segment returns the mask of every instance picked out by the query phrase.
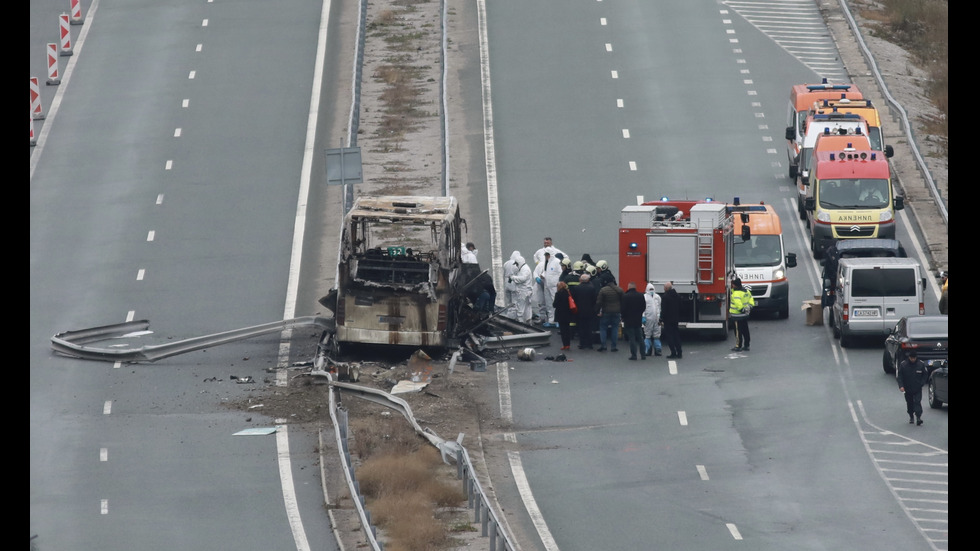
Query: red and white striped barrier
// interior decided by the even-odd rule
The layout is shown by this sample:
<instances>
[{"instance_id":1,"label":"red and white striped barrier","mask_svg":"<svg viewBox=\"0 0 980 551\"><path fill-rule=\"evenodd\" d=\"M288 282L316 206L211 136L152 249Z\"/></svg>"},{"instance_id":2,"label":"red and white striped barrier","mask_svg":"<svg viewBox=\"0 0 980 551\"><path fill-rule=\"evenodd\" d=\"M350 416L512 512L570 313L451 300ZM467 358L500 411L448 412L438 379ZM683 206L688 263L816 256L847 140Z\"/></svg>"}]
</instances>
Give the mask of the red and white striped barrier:
<instances>
[{"instance_id":1,"label":"red and white striped barrier","mask_svg":"<svg viewBox=\"0 0 980 551\"><path fill-rule=\"evenodd\" d=\"M60 45L61 49L60 54L62 56L69 56L73 55L73 45L71 39L69 16L65 13L60 15Z\"/></svg>"},{"instance_id":2,"label":"red and white striped barrier","mask_svg":"<svg viewBox=\"0 0 980 551\"><path fill-rule=\"evenodd\" d=\"M61 81L58 65L58 53L57 49L58 45L54 43L48 43L46 48L47 56L48 78L46 82L47 85L58 85Z\"/></svg>"},{"instance_id":3,"label":"red and white striped barrier","mask_svg":"<svg viewBox=\"0 0 980 551\"><path fill-rule=\"evenodd\" d=\"M82 15L81 4L81 0L70 0L70 12L71 10L70 24L74 25L78 25L83 24L84 20L84 16Z\"/></svg>"},{"instance_id":4,"label":"red and white striped barrier","mask_svg":"<svg viewBox=\"0 0 980 551\"><path fill-rule=\"evenodd\" d=\"M30 92L31 116L32 120L40 119L44 119L42 108L39 85L39 79L36 77L30 77Z\"/></svg>"}]
</instances>

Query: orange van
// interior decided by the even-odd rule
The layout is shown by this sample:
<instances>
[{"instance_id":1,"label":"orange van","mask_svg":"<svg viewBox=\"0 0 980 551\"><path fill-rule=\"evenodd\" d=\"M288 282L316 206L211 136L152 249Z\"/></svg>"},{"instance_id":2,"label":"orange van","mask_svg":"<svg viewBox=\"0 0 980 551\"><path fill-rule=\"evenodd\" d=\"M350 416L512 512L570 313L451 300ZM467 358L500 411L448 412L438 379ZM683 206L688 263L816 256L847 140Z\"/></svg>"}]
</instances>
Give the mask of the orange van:
<instances>
[{"instance_id":1,"label":"orange van","mask_svg":"<svg viewBox=\"0 0 980 551\"><path fill-rule=\"evenodd\" d=\"M854 84L829 84L826 79L820 84L799 84L792 86L788 105L786 134L789 165L789 178L795 178L797 174L799 153L805 133L804 125L809 111L815 103L823 100L862 99L863 95Z\"/></svg>"}]
</instances>

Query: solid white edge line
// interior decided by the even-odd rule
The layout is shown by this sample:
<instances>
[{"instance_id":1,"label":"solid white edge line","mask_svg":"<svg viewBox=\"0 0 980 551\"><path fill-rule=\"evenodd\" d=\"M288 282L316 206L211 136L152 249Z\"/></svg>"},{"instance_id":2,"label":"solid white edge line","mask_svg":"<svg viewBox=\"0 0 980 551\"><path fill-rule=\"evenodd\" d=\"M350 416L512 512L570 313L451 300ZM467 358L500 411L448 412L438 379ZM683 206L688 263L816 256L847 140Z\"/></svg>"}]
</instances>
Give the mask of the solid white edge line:
<instances>
[{"instance_id":1,"label":"solid white edge line","mask_svg":"<svg viewBox=\"0 0 980 551\"><path fill-rule=\"evenodd\" d=\"M490 230L492 272L497 280L502 280L502 252L500 230L500 221L493 127L492 98L490 81L488 36L485 0L477 0L477 4L484 125L484 141L486 160L488 206ZM508 452L512 473L525 506L543 543L548 551L559 551L557 545L535 501L525 474L519 452ZM498 366L498 388L504 389L500 396L502 412L506 406L507 415L511 416L510 403L508 365ZM516 442L516 436L509 432L505 437L509 442ZM502 305L502 297L498 296L498 305Z\"/></svg>"},{"instance_id":2,"label":"solid white edge line","mask_svg":"<svg viewBox=\"0 0 980 551\"><path fill-rule=\"evenodd\" d=\"M524 471L521 458L519 453L511 451L508 456L515 483L519 491L527 511L539 535L546 550L551 551L558 551L558 547L537 505Z\"/></svg>"},{"instance_id":3,"label":"solid white edge line","mask_svg":"<svg viewBox=\"0 0 980 551\"><path fill-rule=\"evenodd\" d=\"M279 471L283 492L284 503L288 520L292 531L297 551L311 551L301 520L298 504L296 499L289 451L288 430L287 425L278 425L276 435L277 451Z\"/></svg>"},{"instance_id":4,"label":"solid white edge line","mask_svg":"<svg viewBox=\"0 0 980 551\"><path fill-rule=\"evenodd\" d=\"M314 75L308 114L308 119L298 194L283 319L293 319L295 315L306 223L315 147L323 74L331 1L324 0L321 6L321 13L314 67ZM298 551L309 551L310 548L297 503L289 453L288 430L282 425L277 432L277 446L281 486L288 521ZM277 372L277 385L284 386L287 380L286 373L283 367L287 365L290 351L289 340L292 332L287 330L282 333L277 364L280 368Z\"/></svg>"},{"instance_id":5,"label":"solid white edge line","mask_svg":"<svg viewBox=\"0 0 980 551\"><path fill-rule=\"evenodd\" d=\"M496 281L502 281L503 277L502 264L502 255L500 219L495 151L490 73L488 37L485 0L477 0L477 6L480 58L484 129L484 143L486 162L488 211L490 228L491 262L491 271ZM502 294L497 297L497 306L503 306L503 298Z\"/></svg>"},{"instance_id":6,"label":"solid white edge line","mask_svg":"<svg viewBox=\"0 0 980 551\"><path fill-rule=\"evenodd\" d=\"M38 135L37 143L32 149L30 160L30 179L32 179L44 149L44 145L58 111L72 74L76 62L79 57L88 33L91 28L91 24L97 12L100 0L93 0L87 15L87 24L83 25L73 48L74 55L69 58L56 93L46 116L45 121Z\"/></svg>"}]
</instances>

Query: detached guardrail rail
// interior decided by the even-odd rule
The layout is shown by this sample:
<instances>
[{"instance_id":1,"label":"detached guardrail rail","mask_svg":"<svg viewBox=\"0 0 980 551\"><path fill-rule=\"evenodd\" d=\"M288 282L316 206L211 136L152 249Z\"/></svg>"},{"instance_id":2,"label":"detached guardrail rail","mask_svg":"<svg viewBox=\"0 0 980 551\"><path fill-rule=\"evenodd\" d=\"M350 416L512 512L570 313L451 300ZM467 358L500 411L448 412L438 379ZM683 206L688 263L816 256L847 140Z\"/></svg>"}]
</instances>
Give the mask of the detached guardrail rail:
<instances>
[{"instance_id":1,"label":"detached guardrail rail","mask_svg":"<svg viewBox=\"0 0 980 551\"><path fill-rule=\"evenodd\" d=\"M331 318L309 316L267 323L224 332L155 345L149 345L136 348L110 348L85 346L89 343L135 336L147 331L150 326L149 320L141 320L59 333L51 337L51 347L55 352L65 356L98 361L117 361L129 363L151 362L181 354L291 329L306 327L315 327L327 331L333 331L335 321Z\"/></svg>"}]
</instances>

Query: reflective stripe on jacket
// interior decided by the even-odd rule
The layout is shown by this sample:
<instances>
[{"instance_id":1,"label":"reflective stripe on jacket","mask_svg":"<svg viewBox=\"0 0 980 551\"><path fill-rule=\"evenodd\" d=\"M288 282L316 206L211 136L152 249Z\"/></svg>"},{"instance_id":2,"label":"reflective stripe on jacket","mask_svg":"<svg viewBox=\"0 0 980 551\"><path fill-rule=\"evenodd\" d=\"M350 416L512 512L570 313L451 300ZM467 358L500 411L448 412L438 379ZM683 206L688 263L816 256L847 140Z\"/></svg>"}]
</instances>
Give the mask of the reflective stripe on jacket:
<instances>
[{"instance_id":1,"label":"reflective stripe on jacket","mask_svg":"<svg viewBox=\"0 0 980 551\"><path fill-rule=\"evenodd\" d=\"M754 299L749 291L734 289L731 291L730 306L729 314L739 314L743 313L744 308L746 305L754 307L755 305Z\"/></svg>"}]
</instances>

